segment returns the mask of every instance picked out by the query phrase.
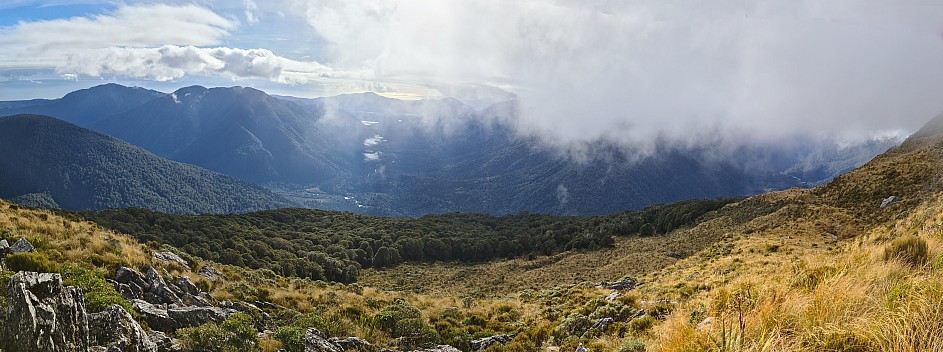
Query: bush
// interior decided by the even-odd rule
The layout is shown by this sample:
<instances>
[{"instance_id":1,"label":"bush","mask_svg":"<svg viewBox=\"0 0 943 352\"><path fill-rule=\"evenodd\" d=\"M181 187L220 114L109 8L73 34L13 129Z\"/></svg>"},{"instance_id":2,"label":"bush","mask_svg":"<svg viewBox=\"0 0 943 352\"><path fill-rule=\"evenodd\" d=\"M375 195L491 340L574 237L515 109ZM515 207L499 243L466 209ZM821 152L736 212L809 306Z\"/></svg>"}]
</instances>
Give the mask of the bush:
<instances>
[{"instance_id":1,"label":"bush","mask_svg":"<svg viewBox=\"0 0 943 352\"><path fill-rule=\"evenodd\" d=\"M130 303L121 296L115 289L113 285L107 282L100 273L80 267L67 265L63 267L62 273L65 285L78 287L83 290L86 308L89 313L95 313L103 311L108 307L115 304L119 305L134 316L136 314Z\"/></svg>"},{"instance_id":2,"label":"bush","mask_svg":"<svg viewBox=\"0 0 943 352\"><path fill-rule=\"evenodd\" d=\"M557 342L561 343L569 337L574 336L578 337L592 326L593 322L585 315L578 313L572 313L554 329L553 335Z\"/></svg>"},{"instance_id":3,"label":"bush","mask_svg":"<svg viewBox=\"0 0 943 352\"><path fill-rule=\"evenodd\" d=\"M885 249L884 256L885 261L889 260L896 259L915 267L924 265L927 261L928 246L925 240L911 235L902 237L896 239Z\"/></svg>"},{"instance_id":4,"label":"bush","mask_svg":"<svg viewBox=\"0 0 943 352\"><path fill-rule=\"evenodd\" d=\"M180 339L183 350L188 351L215 352L227 352L260 351L258 336L252 326L252 320L249 315L241 313L231 314L220 326L210 323L196 327L179 329L177 333Z\"/></svg>"},{"instance_id":5,"label":"bush","mask_svg":"<svg viewBox=\"0 0 943 352\"><path fill-rule=\"evenodd\" d=\"M430 344L439 339L437 332L429 325L425 323L419 309L410 305L405 301L401 299L396 299L393 303L385 307L372 318L379 329L390 333L392 337L397 338L401 337L404 344L403 348L413 348Z\"/></svg>"},{"instance_id":6,"label":"bush","mask_svg":"<svg viewBox=\"0 0 943 352\"><path fill-rule=\"evenodd\" d=\"M21 271L27 271L47 273L57 273L61 271L61 268L59 264L51 260L43 254L36 252L25 252L21 253L14 253L7 256L5 261L8 269L14 272Z\"/></svg>"},{"instance_id":7,"label":"bush","mask_svg":"<svg viewBox=\"0 0 943 352\"><path fill-rule=\"evenodd\" d=\"M615 352L644 352L646 349L646 344L639 340L630 340L623 343L620 347L615 350Z\"/></svg>"},{"instance_id":8,"label":"bush","mask_svg":"<svg viewBox=\"0 0 943 352\"><path fill-rule=\"evenodd\" d=\"M284 349L289 352L300 352L304 351L304 337L308 328L315 328L324 332L325 325L322 318L319 315L312 313L307 314L300 314L295 316L290 324L278 328L274 334L274 338L282 342Z\"/></svg>"}]
</instances>

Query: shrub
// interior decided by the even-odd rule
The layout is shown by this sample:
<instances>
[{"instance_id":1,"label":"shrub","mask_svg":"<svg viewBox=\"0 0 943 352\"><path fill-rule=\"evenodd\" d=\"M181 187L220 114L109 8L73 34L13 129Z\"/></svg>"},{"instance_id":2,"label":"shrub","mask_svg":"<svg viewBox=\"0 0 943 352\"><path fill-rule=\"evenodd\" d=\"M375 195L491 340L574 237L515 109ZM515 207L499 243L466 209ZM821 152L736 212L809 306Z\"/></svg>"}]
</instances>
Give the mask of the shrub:
<instances>
[{"instance_id":1,"label":"shrub","mask_svg":"<svg viewBox=\"0 0 943 352\"><path fill-rule=\"evenodd\" d=\"M133 315L136 314L130 303L126 300L117 292L112 284L108 283L100 273L80 267L69 265L63 267L62 273L65 285L74 286L81 288L84 294L86 308L89 313L101 312L111 305L117 304Z\"/></svg>"},{"instance_id":2,"label":"shrub","mask_svg":"<svg viewBox=\"0 0 943 352\"><path fill-rule=\"evenodd\" d=\"M630 340L623 343L620 347L615 350L615 352L644 352L646 349L646 344L639 340Z\"/></svg>"},{"instance_id":3,"label":"shrub","mask_svg":"<svg viewBox=\"0 0 943 352\"><path fill-rule=\"evenodd\" d=\"M589 329L593 323L587 316L579 313L572 313L560 323L554 330L553 335L557 342L561 342L572 336L577 336L577 337Z\"/></svg>"},{"instance_id":4,"label":"shrub","mask_svg":"<svg viewBox=\"0 0 943 352\"><path fill-rule=\"evenodd\" d=\"M421 311L417 308L410 305L405 301L401 299L397 299L391 304L385 307L373 317L378 328L382 330L390 333L395 337L404 336L402 322L413 319L422 319Z\"/></svg>"},{"instance_id":5,"label":"shrub","mask_svg":"<svg viewBox=\"0 0 943 352\"><path fill-rule=\"evenodd\" d=\"M928 246L925 240L912 235L901 237L896 239L885 249L884 256L885 261L889 260L896 259L915 267L924 265L927 261Z\"/></svg>"},{"instance_id":6,"label":"shrub","mask_svg":"<svg viewBox=\"0 0 943 352\"><path fill-rule=\"evenodd\" d=\"M260 351L260 341L252 325L252 320L249 315L241 313L231 314L220 326L210 323L195 327L179 329L177 333L180 339L183 350L188 351L215 352L227 352Z\"/></svg>"},{"instance_id":7,"label":"shrub","mask_svg":"<svg viewBox=\"0 0 943 352\"><path fill-rule=\"evenodd\" d=\"M15 272L18 271L28 271L48 273L57 273L61 271L61 268L59 264L51 260L42 253L34 252L25 252L21 253L14 253L7 256L5 261L8 269Z\"/></svg>"},{"instance_id":8,"label":"shrub","mask_svg":"<svg viewBox=\"0 0 943 352\"><path fill-rule=\"evenodd\" d=\"M279 327L274 334L274 338L282 342L284 349L289 352L300 352L304 351L304 337L308 328L314 328L323 331L325 327L323 320L319 315L312 313L295 315L290 324Z\"/></svg>"},{"instance_id":9,"label":"shrub","mask_svg":"<svg viewBox=\"0 0 943 352\"><path fill-rule=\"evenodd\" d=\"M656 324L657 319L651 316L647 315L646 316L634 319L629 323L630 329L636 333L641 333L646 331Z\"/></svg>"}]
</instances>

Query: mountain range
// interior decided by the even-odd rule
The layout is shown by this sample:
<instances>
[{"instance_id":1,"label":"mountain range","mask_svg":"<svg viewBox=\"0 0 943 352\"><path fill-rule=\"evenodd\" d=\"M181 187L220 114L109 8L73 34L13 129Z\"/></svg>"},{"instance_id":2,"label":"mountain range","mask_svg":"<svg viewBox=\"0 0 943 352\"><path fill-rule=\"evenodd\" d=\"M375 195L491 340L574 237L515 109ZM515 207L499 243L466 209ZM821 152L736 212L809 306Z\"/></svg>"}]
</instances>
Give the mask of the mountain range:
<instances>
[{"instance_id":1,"label":"mountain range","mask_svg":"<svg viewBox=\"0 0 943 352\"><path fill-rule=\"evenodd\" d=\"M24 113L45 114L113 136L165 158L197 166L263 186L294 203L313 208L357 211L377 215L410 216L449 212L473 212L502 214L522 212L576 215L603 214L685 199L757 194L765 191L820 184L861 164L900 141L892 139L870 141L859 146L836 149L825 143L800 150L791 146L750 146L724 158L706 157L704 151L663 145L652 155L641 157L612 142L600 141L589 146L586 159L572 158L544 145L538 137L519 135L509 122L518 113L514 100L476 110L453 98L403 101L368 93L313 99L271 96L257 89L242 87L217 88L187 87L168 93L108 84L71 93L60 99L0 102L0 116Z\"/></svg>"},{"instance_id":2,"label":"mountain range","mask_svg":"<svg viewBox=\"0 0 943 352\"><path fill-rule=\"evenodd\" d=\"M176 213L231 213L285 207L292 205L266 189L217 173L194 166L164 159L115 138L53 118L39 115L15 115L0 118L0 150L4 151L0 161L0 198L17 200L28 205L69 209L97 209L137 207Z\"/></svg>"}]
</instances>

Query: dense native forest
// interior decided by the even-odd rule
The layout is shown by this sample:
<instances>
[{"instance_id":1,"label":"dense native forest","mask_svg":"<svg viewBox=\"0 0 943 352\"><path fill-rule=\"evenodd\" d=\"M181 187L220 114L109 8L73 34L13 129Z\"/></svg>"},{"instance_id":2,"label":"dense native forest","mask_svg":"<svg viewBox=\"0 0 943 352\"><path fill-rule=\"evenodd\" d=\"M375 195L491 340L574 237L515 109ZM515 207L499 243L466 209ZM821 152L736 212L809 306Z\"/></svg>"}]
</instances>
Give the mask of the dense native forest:
<instances>
[{"instance_id":1,"label":"dense native forest","mask_svg":"<svg viewBox=\"0 0 943 352\"><path fill-rule=\"evenodd\" d=\"M154 241L171 245L203 258L227 264L268 269L282 275L343 282L355 282L361 268L382 268L409 261L420 262L447 261L477 262L500 258L546 255L565 250L602 248L613 245L613 236L641 235L646 236L667 232L693 223L710 212L740 199L734 197L685 201L663 205L655 205L639 211L628 211L604 216L580 217L541 215L524 213L502 216L453 213L411 218L376 217L346 212L300 209L282 209L230 215L176 215L140 209L117 209L79 213L84 217L119 232L131 234L142 242Z\"/></svg>"}]
</instances>

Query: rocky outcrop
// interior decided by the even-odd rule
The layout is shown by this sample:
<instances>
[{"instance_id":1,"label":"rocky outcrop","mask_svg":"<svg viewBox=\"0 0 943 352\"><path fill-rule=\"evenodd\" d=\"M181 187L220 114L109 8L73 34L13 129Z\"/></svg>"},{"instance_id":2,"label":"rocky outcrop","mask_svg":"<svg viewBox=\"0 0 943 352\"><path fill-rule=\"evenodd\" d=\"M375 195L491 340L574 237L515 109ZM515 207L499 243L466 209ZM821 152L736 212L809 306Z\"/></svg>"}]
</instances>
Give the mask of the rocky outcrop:
<instances>
[{"instance_id":1,"label":"rocky outcrop","mask_svg":"<svg viewBox=\"0 0 943 352\"><path fill-rule=\"evenodd\" d=\"M183 302L170 286L165 281L155 269L151 266L148 270L144 278L148 286L147 292L144 293L144 300L145 300L153 304L179 304Z\"/></svg>"},{"instance_id":2,"label":"rocky outcrop","mask_svg":"<svg viewBox=\"0 0 943 352\"><path fill-rule=\"evenodd\" d=\"M497 344L504 345L511 341L516 335L498 335L477 339L471 341L471 345L472 349L477 351L486 349L491 346Z\"/></svg>"},{"instance_id":3,"label":"rocky outcrop","mask_svg":"<svg viewBox=\"0 0 943 352\"><path fill-rule=\"evenodd\" d=\"M31 252L35 251L34 246L26 239L21 237L20 239L15 242L13 246L10 247L10 253L14 253Z\"/></svg>"},{"instance_id":4,"label":"rocky outcrop","mask_svg":"<svg viewBox=\"0 0 943 352\"><path fill-rule=\"evenodd\" d=\"M613 283L609 288L613 290L630 290L634 289L637 285L636 279L629 277L623 279L618 282Z\"/></svg>"},{"instance_id":5,"label":"rocky outcrop","mask_svg":"<svg viewBox=\"0 0 943 352\"><path fill-rule=\"evenodd\" d=\"M205 263L198 272L198 276L199 275L205 278L210 281L217 281L223 279L223 274L219 270L212 266Z\"/></svg>"},{"instance_id":6,"label":"rocky outcrop","mask_svg":"<svg viewBox=\"0 0 943 352\"><path fill-rule=\"evenodd\" d=\"M7 240L3 239L1 240L0 241L0 258L4 257L8 254L10 253L10 246Z\"/></svg>"},{"instance_id":7,"label":"rocky outcrop","mask_svg":"<svg viewBox=\"0 0 943 352\"><path fill-rule=\"evenodd\" d=\"M108 352L156 352L157 348L140 325L134 320L130 314L118 305L112 305L103 312L88 314L89 326L89 335L91 344L106 347Z\"/></svg>"},{"instance_id":8,"label":"rocky outcrop","mask_svg":"<svg viewBox=\"0 0 943 352\"><path fill-rule=\"evenodd\" d=\"M411 351L412 352L460 352L462 351L458 349L449 345L439 345L433 348L424 349Z\"/></svg>"},{"instance_id":9,"label":"rocky outcrop","mask_svg":"<svg viewBox=\"0 0 943 352\"><path fill-rule=\"evenodd\" d=\"M305 338L305 346L304 351L307 352L345 352L341 347L325 338L321 332L314 328L310 328L306 331Z\"/></svg>"},{"instance_id":10,"label":"rocky outcrop","mask_svg":"<svg viewBox=\"0 0 943 352\"><path fill-rule=\"evenodd\" d=\"M362 339L355 337L338 338L334 337L327 340L338 347L339 347L346 352L352 351L361 352L377 352L388 351L390 350L382 349Z\"/></svg>"},{"instance_id":11,"label":"rocky outcrop","mask_svg":"<svg viewBox=\"0 0 943 352\"><path fill-rule=\"evenodd\" d=\"M0 342L0 348L7 352L26 351L87 351L90 345L88 319L84 306L81 290L74 287L63 287L60 274L26 272L19 272L10 279L8 287L8 305L6 309L7 318Z\"/></svg>"},{"instance_id":12,"label":"rocky outcrop","mask_svg":"<svg viewBox=\"0 0 943 352\"><path fill-rule=\"evenodd\" d=\"M191 306L168 308L163 305L155 305L143 300L133 300L132 304L135 310L140 313L145 322L154 330L170 333L182 328L198 326L208 323L220 324L230 315L237 312L235 310L218 307L203 307Z\"/></svg>"},{"instance_id":13,"label":"rocky outcrop","mask_svg":"<svg viewBox=\"0 0 943 352\"><path fill-rule=\"evenodd\" d=\"M880 208L884 208L889 205L900 201L900 198L896 196L890 196L882 201Z\"/></svg>"},{"instance_id":14,"label":"rocky outcrop","mask_svg":"<svg viewBox=\"0 0 943 352\"><path fill-rule=\"evenodd\" d=\"M169 337L162 332L158 331L153 331L148 334L149 339L155 344L156 348L156 352L178 352L182 350L179 341L175 339Z\"/></svg>"},{"instance_id":15,"label":"rocky outcrop","mask_svg":"<svg viewBox=\"0 0 943 352\"><path fill-rule=\"evenodd\" d=\"M184 268L189 269L189 263L184 259L175 253L167 251L168 252L155 252L153 255L154 258L159 261L166 264L173 264L178 265Z\"/></svg>"}]
</instances>

